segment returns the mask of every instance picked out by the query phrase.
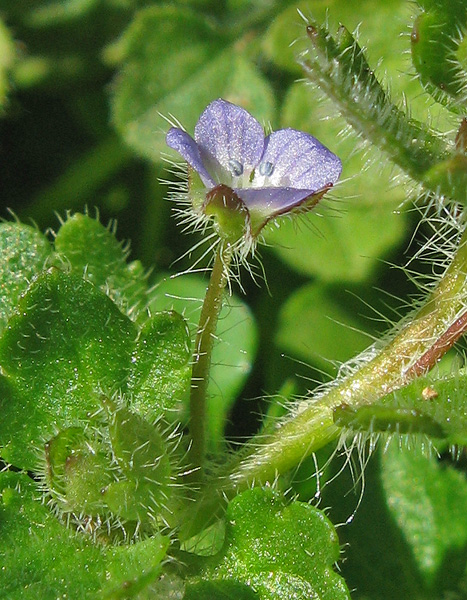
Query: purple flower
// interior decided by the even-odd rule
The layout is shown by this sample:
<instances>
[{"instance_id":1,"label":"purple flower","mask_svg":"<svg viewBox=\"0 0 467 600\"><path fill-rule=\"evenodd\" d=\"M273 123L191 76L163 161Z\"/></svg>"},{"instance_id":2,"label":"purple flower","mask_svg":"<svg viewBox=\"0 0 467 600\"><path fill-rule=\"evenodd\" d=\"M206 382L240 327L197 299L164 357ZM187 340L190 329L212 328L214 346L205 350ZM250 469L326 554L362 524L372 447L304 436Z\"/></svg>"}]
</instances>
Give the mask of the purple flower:
<instances>
[{"instance_id":1,"label":"purple flower","mask_svg":"<svg viewBox=\"0 0 467 600\"><path fill-rule=\"evenodd\" d=\"M263 129L257 120L244 109L222 99L218 99L209 104L200 117L195 128L194 139L182 129L172 128L168 131L166 139L167 145L176 150L199 175L208 192L208 198L215 196L217 191L234 199L242 204L242 210L246 209L255 225L253 234L257 233L270 219L303 207L314 206L324 193L338 180L342 169L341 160L310 134L289 128L278 130L265 137Z\"/></svg>"}]
</instances>

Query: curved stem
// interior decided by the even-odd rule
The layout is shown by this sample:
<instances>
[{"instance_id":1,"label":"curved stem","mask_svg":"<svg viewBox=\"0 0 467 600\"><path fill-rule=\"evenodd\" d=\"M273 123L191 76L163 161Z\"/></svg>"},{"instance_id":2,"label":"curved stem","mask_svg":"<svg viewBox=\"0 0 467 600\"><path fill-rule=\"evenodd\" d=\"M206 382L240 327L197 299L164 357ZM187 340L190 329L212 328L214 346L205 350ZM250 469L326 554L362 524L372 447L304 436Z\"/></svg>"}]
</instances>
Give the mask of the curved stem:
<instances>
[{"instance_id":1,"label":"curved stem","mask_svg":"<svg viewBox=\"0 0 467 600\"><path fill-rule=\"evenodd\" d=\"M192 363L190 398L190 430L192 441L189 457L191 465L202 469L204 461L206 448L206 401L213 347L218 320L222 304L224 291L228 278L228 270L232 255L230 246L221 242L217 249L208 287L202 308L196 337Z\"/></svg>"},{"instance_id":2,"label":"curved stem","mask_svg":"<svg viewBox=\"0 0 467 600\"><path fill-rule=\"evenodd\" d=\"M371 351L374 356L353 373L337 381L319 394L306 399L293 409L292 413L276 430L265 436L258 435L218 473L218 477L212 479L203 491L196 507L197 515L190 526L199 530L213 519L225 502L236 494L253 485L271 482L279 475L298 465L304 458L320 448L340 434L341 429L334 424L334 410L342 404L354 406L373 403L383 396L405 385L422 373L427 373L466 329L467 285L467 230L461 238L459 247L444 275L425 303L386 345L377 351L374 347ZM192 529L182 534L195 534Z\"/></svg>"}]
</instances>

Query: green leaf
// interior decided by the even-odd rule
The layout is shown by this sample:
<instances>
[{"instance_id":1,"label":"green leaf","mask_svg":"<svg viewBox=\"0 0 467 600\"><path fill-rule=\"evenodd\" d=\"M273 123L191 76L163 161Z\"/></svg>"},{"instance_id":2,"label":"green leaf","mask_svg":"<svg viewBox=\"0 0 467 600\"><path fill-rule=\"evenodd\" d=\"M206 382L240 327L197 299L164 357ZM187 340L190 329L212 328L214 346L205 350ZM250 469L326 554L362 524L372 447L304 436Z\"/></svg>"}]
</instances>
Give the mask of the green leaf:
<instances>
[{"instance_id":1,"label":"green leaf","mask_svg":"<svg viewBox=\"0 0 467 600\"><path fill-rule=\"evenodd\" d=\"M9 83L10 70L14 63L16 56L16 50L14 42L9 31L4 22L0 18L0 115L7 102L8 93L10 89L10 81Z\"/></svg>"},{"instance_id":2,"label":"green leaf","mask_svg":"<svg viewBox=\"0 0 467 600\"><path fill-rule=\"evenodd\" d=\"M49 27L79 19L86 15L98 4L98 0L61 0L48 2L31 11L26 20L28 25L32 27Z\"/></svg>"},{"instance_id":3,"label":"green leaf","mask_svg":"<svg viewBox=\"0 0 467 600\"><path fill-rule=\"evenodd\" d=\"M208 389L207 418L208 435L212 448L216 448L222 439L226 420L230 409L242 388L251 369L257 346L257 332L252 315L246 304L234 296L227 300L221 312L216 335L219 341L214 347L212 360L211 377ZM156 310L166 309L175 310L183 314L188 323L193 336L197 329L202 303L206 290L206 282L196 275L186 275L173 278L167 278L161 281L155 289L155 295L151 305Z\"/></svg>"},{"instance_id":4,"label":"green leaf","mask_svg":"<svg viewBox=\"0 0 467 600\"><path fill-rule=\"evenodd\" d=\"M467 545L467 520L465 510L467 503L467 482L464 474L449 466L440 464L434 456L429 457L418 447L402 452L396 439L382 456L382 482L386 497L387 504L406 542L411 549L415 562L427 589L431 592L430 597L446 597L446 592L454 590L466 569Z\"/></svg>"},{"instance_id":5,"label":"green leaf","mask_svg":"<svg viewBox=\"0 0 467 600\"><path fill-rule=\"evenodd\" d=\"M262 597L249 586L243 583L236 581L221 580L219 581L201 581L188 585L183 600L258 600Z\"/></svg>"},{"instance_id":6,"label":"green leaf","mask_svg":"<svg viewBox=\"0 0 467 600\"><path fill-rule=\"evenodd\" d=\"M102 391L110 393L124 387L136 335L135 325L118 310L111 300L91 284L78 277L53 269L38 277L20 300L17 311L10 319L8 328L0 340L0 364L11 394L2 398L2 412L4 419L1 434L1 446L8 448L8 456L4 455L5 459L22 468L36 469L39 450L44 442L49 440L58 429L76 425L82 420L88 420L88 413L99 409Z\"/></svg>"},{"instance_id":7,"label":"green leaf","mask_svg":"<svg viewBox=\"0 0 467 600\"><path fill-rule=\"evenodd\" d=\"M172 409L179 409L181 402L188 392L191 372L190 357L190 337L186 322L181 315L172 311L155 313L140 330L132 357L128 383L129 390L132 394L131 403L132 409L152 421L163 415Z\"/></svg>"},{"instance_id":8,"label":"green leaf","mask_svg":"<svg viewBox=\"0 0 467 600\"><path fill-rule=\"evenodd\" d=\"M219 97L239 103L254 113L259 120L267 122L273 118L274 98L268 81L260 75L255 66L234 47L227 47L228 41L224 31L216 31L209 20L200 14L178 6L153 6L140 12L127 31L123 41L126 60L114 90L113 101L113 120L117 129L128 144L141 155L155 161L160 161L162 152L167 152L163 131L169 127L160 115L171 116L183 120L183 127L192 132L201 113L209 102Z\"/></svg>"},{"instance_id":9,"label":"green leaf","mask_svg":"<svg viewBox=\"0 0 467 600\"><path fill-rule=\"evenodd\" d=\"M298 75L303 73L296 59L302 51L306 50L306 39L304 33L305 23L299 12L308 17L311 11L317 21L331 23L334 27L343 22L350 31L358 28L365 42L370 58L377 60L384 55L384 69L398 75L399 81L395 82L396 89L404 79L404 73L398 72L405 65L404 58L398 50L407 48L406 40L399 40L401 31L412 14L411 9L404 0L389 0L383 4L378 0L367 0L363 3L358 0L314 0L312 6L307 2L295 2L275 17L262 39L262 45L267 57L280 67ZM384 21L385 27L380 26Z\"/></svg>"},{"instance_id":10,"label":"green leaf","mask_svg":"<svg viewBox=\"0 0 467 600\"><path fill-rule=\"evenodd\" d=\"M129 254L128 247L115 239L115 226L104 227L98 220L82 214L77 213L67 219L61 226L55 238L55 249L67 266L71 267L71 271L83 277L107 294L119 307L122 311L130 314L134 313L146 303L146 284L142 265L137 261L127 264L127 259Z\"/></svg>"},{"instance_id":11,"label":"green leaf","mask_svg":"<svg viewBox=\"0 0 467 600\"><path fill-rule=\"evenodd\" d=\"M2 222L0 226L0 254L2 258L0 265L0 332L5 325L9 317L15 310L20 297L26 290L32 279L44 269L47 261L52 256L52 247L46 237L36 229L30 226L17 223Z\"/></svg>"},{"instance_id":12,"label":"green leaf","mask_svg":"<svg viewBox=\"0 0 467 600\"><path fill-rule=\"evenodd\" d=\"M367 347L369 343L368 337L363 333L359 331L359 323L341 306L336 301L336 293L331 288L327 288L321 284L306 284L293 293L281 309L276 336L276 343L280 349L312 363L329 372L334 370L335 361L344 362Z\"/></svg>"},{"instance_id":13,"label":"green leaf","mask_svg":"<svg viewBox=\"0 0 467 600\"><path fill-rule=\"evenodd\" d=\"M168 537L159 534L133 544L109 549L107 566L109 583L104 587L103 599L108 600L126 599L134 597L140 598L139 593L145 590L157 579L161 571L161 563L166 555L170 541ZM155 598L149 594L142 597Z\"/></svg>"},{"instance_id":14,"label":"green leaf","mask_svg":"<svg viewBox=\"0 0 467 600\"><path fill-rule=\"evenodd\" d=\"M326 600L349 599L349 594L344 582L333 570L333 564L339 559L340 551L337 535L332 525L322 512L308 504L295 501L289 504L270 489L256 488L243 493L230 502L226 516L226 538L224 546L219 555L200 561L205 566L200 579L214 584L232 581L232 585L219 585L219 594L215 596L216 586L210 585L215 598L230 599L237 583L251 587L250 593L238 586L239 597L247 599L274 600L295 598L299 600L321 599ZM204 588L195 577L192 584L195 590ZM197 597L188 585L187 598Z\"/></svg>"}]
</instances>

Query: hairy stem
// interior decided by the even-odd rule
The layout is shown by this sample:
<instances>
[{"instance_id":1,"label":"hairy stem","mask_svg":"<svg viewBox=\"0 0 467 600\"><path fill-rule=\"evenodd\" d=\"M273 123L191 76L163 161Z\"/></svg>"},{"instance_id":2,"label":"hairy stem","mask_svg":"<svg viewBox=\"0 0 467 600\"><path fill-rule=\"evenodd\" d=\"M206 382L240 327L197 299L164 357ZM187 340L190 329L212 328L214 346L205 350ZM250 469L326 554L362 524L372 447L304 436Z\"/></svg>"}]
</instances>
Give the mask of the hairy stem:
<instances>
[{"instance_id":1,"label":"hairy stem","mask_svg":"<svg viewBox=\"0 0 467 600\"><path fill-rule=\"evenodd\" d=\"M272 482L277 475L297 466L307 456L338 436L342 430L334 424L334 410L343 404L355 407L376 402L379 398L405 385L422 373L426 373L456 341L466 328L467 286L467 232L463 233L458 250L442 278L423 306L381 350L372 349L374 356L353 373L340 379L319 394L306 399L271 434L254 437L243 453L236 455L215 480L210 482L201 497L197 508L199 515L194 526L198 529L211 520L225 501L252 485Z\"/></svg>"},{"instance_id":2,"label":"hairy stem","mask_svg":"<svg viewBox=\"0 0 467 600\"><path fill-rule=\"evenodd\" d=\"M212 355L218 319L222 306L223 296L228 276L228 268L231 258L230 246L220 243L216 252L215 259L201 312L195 343L192 364L190 399L190 429L192 441L189 458L192 465L202 469L204 461L206 445L206 401Z\"/></svg>"}]
</instances>

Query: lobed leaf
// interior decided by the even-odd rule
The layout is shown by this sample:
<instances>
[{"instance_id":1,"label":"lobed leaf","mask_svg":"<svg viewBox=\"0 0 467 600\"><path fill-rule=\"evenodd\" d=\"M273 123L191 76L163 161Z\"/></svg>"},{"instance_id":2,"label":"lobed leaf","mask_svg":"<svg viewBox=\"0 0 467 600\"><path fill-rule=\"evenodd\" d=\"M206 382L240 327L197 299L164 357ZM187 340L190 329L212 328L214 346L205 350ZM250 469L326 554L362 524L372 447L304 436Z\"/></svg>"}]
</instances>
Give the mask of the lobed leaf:
<instances>
[{"instance_id":1,"label":"lobed leaf","mask_svg":"<svg viewBox=\"0 0 467 600\"><path fill-rule=\"evenodd\" d=\"M161 562L165 558L170 539L159 534L127 546L114 547L96 543L88 536L72 530L61 523L41 500L36 484L23 473L2 472L0 476L0 520L2 532L0 543L0 554L2 562L0 573L0 588L4 597L10 600L54 600L59 597L76 600L131 598L151 586L160 574Z\"/></svg>"},{"instance_id":2,"label":"lobed leaf","mask_svg":"<svg viewBox=\"0 0 467 600\"><path fill-rule=\"evenodd\" d=\"M143 325L138 335L135 348L132 355L128 381L129 390L133 395L131 402L131 408L153 422L171 410L179 410L181 403L188 391L191 371L190 360L191 356L190 345L190 337L186 322L181 315L172 311L156 313Z\"/></svg>"},{"instance_id":3,"label":"lobed leaf","mask_svg":"<svg viewBox=\"0 0 467 600\"><path fill-rule=\"evenodd\" d=\"M0 519L2 534L0 544L0 553L2 565L0 572L0 587L3 597L13 600L53 600L59 597L65 597L71 600L81 600L93 596L104 582L106 563L103 547L92 543L90 539L65 527L40 499L36 484L24 474L4 472L0 474L0 488L1 492Z\"/></svg>"},{"instance_id":4,"label":"lobed leaf","mask_svg":"<svg viewBox=\"0 0 467 600\"><path fill-rule=\"evenodd\" d=\"M88 420L88 415L100 407L100 396L103 391L110 393L125 388L131 354L136 338L136 326L119 311L110 299L91 284L76 276L53 269L37 277L22 297L0 341L0 362L9 394L1 398L4 421L1 433L1 444L4 458L22 468L34 469L37 465L37 453L42 444L53 436L57 429L75 425L83 420Z\"/></svg>"},{"instance_id":5,"label":"lobed leaf","mask_svg":"<svg viewBox=\"0 0 467 600\"><path fill-rule=\"evenodd\" d=\"M186 599L197 598L198 592L202 597L210 591L214 597L229 598L238 593L240 598L264 600L288 600L292 597L301 600L320 599L325 600L351 598L342 578L331 568L340 555L338 538L333 527L323 513L310 505L295 501L287 505L283 498L269 489L256 488L243 493L230 502L226 516L226 537L223 549L218 555L199 561L204 564L200 578L195 577L187 587Z\"/></svg>"}]
</instances>

